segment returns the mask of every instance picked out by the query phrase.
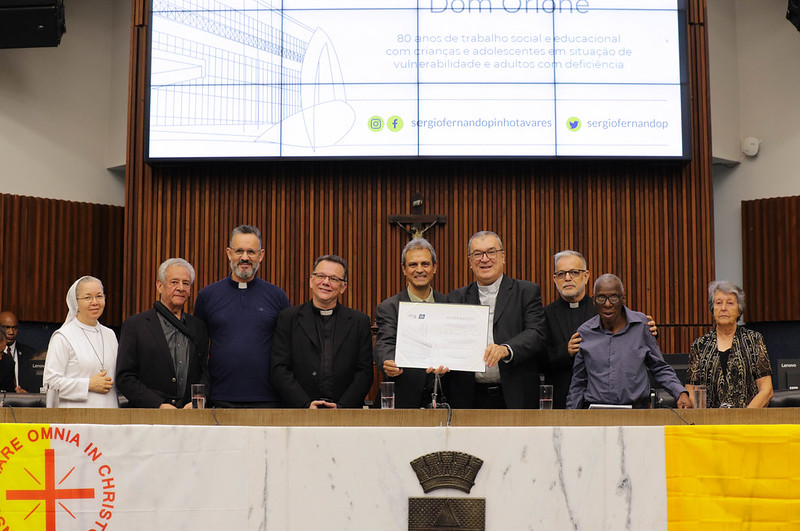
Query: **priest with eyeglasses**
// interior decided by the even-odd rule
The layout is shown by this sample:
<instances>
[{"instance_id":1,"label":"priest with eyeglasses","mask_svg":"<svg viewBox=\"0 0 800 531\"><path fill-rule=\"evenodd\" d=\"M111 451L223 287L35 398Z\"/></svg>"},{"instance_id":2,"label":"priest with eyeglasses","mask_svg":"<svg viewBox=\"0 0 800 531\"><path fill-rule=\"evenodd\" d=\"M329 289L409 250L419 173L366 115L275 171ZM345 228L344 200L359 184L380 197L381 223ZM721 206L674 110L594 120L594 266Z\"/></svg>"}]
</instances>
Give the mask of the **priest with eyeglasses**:
<instances>
[{"instance_id":1,"label":"priest with eyeglasses","mask_svg":"<svg viewBox=\"0 0 800 531\"><path fill-rule=\"evenodd\" d=\"M545 383L553 385L553 409L564 409L572 377L574 358L578 351L581 339L577 331L579 326L597 314L593 300L586 290L591 275L585 258L581 253L571 250L562 250L554 255L554 268L553 280L559 296L556 300L544 307L546 322L547 359L545 369ZM657 336L657 328L654 319L648 315L648 325L652 335Z\"/></svg>"},{"instance_id":2,"label":"priest with eyeglasses","mask_svg":"<svg viewBox=\"0 0 800 531\"><path fill-rule=\"evenodd\" d=\"M465 409L533 409L539 406L539 360L545 356L545 321L539 285L531 282L512 278L505 274L506 252L499 235L491 231L479 231L471 237L467 246L467 261L476 281L464 287L452 291L448 296L450 303L482 305L489 306L489 335L484 353L485 372L451 371L446 393L451 407Z\"/></svg>"},{"instance_id":3,"label":"priest with eyeglasses","mask_svg":"<svg viewBox=\"0 0 800 531\"><path fill-rule=\"evenodd\" d=\"M373 363L371 322L368 315L343 305L339 300L347 288L347 263L341 256L330 254L316 258L309 281L312 299L304 304L284 309L278 317L272 349L271 364L272 383L286 406L294 408L327 409L362 407L373 380Z\"/></svg>"}]
</instances>

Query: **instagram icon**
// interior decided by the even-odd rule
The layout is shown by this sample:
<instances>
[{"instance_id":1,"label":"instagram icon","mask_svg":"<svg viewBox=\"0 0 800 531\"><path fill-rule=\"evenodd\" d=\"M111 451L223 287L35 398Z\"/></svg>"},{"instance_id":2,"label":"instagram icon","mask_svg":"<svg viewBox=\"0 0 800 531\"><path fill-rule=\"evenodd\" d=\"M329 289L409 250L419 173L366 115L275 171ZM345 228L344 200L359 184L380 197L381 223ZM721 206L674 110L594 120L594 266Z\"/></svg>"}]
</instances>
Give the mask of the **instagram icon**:
<instances>
[{"instance_id":1,"label":"instagram icon","mask_svg":"<svg viewBox=\"0 0 800 531\"><path fill-rule=\"evenodd\" d=\"M368 122L368 126L370 130L376 132L382 130L384 126L384 120L379 116L372 116Z\"/></svg>"}]
</instances>

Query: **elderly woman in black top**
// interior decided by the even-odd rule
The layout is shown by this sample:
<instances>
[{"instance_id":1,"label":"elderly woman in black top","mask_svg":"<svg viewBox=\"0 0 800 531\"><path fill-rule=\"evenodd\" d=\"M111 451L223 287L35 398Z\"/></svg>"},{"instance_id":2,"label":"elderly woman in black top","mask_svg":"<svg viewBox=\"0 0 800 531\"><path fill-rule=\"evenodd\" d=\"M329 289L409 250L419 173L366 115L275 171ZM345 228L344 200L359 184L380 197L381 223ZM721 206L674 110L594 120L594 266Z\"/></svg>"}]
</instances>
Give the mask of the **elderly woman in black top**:
<instances>
[{"instance_id":1,"label":"elderly woman in black top","mask_svg":"<svg viewBox=\"0 0 800 531\"><path fill-rule=\"evenodd\" d=\"M713 315L715 327L692 344L690 352L686 386L690 397L694 396L693 389L695 385L705 385L707 389L707 408L727 407L740 407L759 408L767 406L773 394L770 363L762 334L736 325L745 308L745 297L742 289L727 281L714 281L709 286L709 307Z\"/></svg>"}]
</instances>

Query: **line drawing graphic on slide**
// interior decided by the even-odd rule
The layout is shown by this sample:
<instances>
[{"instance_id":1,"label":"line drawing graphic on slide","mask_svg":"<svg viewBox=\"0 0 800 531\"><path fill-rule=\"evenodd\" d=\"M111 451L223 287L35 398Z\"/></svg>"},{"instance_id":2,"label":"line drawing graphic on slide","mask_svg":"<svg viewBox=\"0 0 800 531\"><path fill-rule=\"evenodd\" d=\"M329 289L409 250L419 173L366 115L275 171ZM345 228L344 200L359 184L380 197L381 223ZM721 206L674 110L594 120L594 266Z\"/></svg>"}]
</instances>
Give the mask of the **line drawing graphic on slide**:
<instances>
[{"instance_id":1,"label":"line drawing graphic on slide","mask_svg":"<svg viewBox=\"0 0 800 531\"><path fill-rule=\"evenodd\" d=\"M347 101L342 70L333 43L323 29L310 27L293 18L281 13L266 0L153 0L150 119L151 123L151 145L183 143L198 145L209 142L226 144L232 155L246 154L261 155L277 154L283 145L312 149L334 145L347 135L355 123L355 113Z\"/></svg>"}]
</instances>

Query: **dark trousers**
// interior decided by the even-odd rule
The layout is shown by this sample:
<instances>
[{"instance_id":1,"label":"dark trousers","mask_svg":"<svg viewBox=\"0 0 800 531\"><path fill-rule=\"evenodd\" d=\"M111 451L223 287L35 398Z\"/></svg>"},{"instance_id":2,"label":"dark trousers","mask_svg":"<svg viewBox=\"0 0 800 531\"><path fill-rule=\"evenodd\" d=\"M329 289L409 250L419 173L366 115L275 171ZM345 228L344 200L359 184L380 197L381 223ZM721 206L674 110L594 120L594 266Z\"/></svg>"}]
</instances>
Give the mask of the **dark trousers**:
<instances>
[{"instance_id":1,"label":"dark trousers","mask_svg":"<svg viewBox=\"0 0 800 531\"><path fill-rule=\"evenodd\" d=\"M281 407L281 404L277 402L234 402L215 400L210 402L210 406L217 408L251 409L276 408Z\"/></svg>"},{"instance_id":2,"label":"dark trousers","mask_svg":"<svg viewBox=\"0 0 800 531\"><path fill-rule=\"evenodd\" d=\"M475 409L507 409L503 396L502 387L500 384L490 384L476 383L475 388L474 403L473 405Z\"/></svg>"}]
</instances>

